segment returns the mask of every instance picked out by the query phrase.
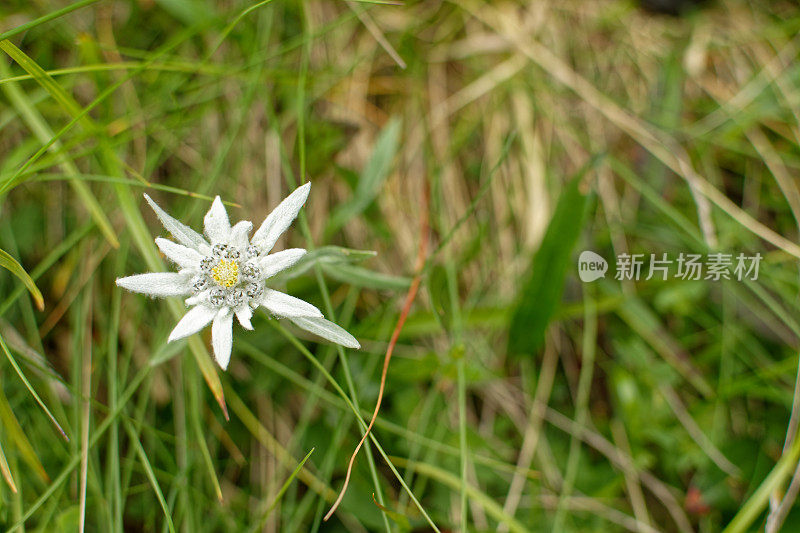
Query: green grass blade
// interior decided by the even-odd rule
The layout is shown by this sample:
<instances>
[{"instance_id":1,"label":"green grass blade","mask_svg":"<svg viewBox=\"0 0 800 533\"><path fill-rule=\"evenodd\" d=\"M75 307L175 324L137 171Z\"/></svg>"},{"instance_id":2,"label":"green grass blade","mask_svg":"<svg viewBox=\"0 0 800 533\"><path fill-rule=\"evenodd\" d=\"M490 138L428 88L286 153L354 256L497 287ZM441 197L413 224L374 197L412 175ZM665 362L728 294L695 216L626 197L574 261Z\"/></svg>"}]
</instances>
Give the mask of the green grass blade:
<instances>
[{"instance_id":1,"label":"green grass blade","mask_svg":"<svg viewBox=\"0 0 800 533\"><path fill-rule=\"evenodd\" d=\"M69 438L55 418L36 392L11 353L1 335L0 337L0 344L6 356L18 375L38 404L45 413L62 436L68 442Z\"/></svg>"},{"instance_id":2,"label":"green grass blade","mask_svg":"<svg viewBox=\"0 0 800 533\"><path fill-rule=\"evenodd\" d=\"M82 8L101 1L102 0L81 0L72 4L43 16L6 31L0 34L0 40L5 40L27 31L40 25Z\"/></svg>"},{"instance_id":3,"label":"green grass blade","mask_svg":"<svg viewBox=\"0 0 800 533\"><path fill-rule=\"evenodd\" d=\"M109 221L89 187L79 179L80 172L74 162L67 158L60 150L60 143L53 143L50 150L56 157L64 172L71 178L69 182L72 187L112 247L118 247L118 241L115 233ZM30 102L28 97L19 88L16 84L8 83L0 86L18 110L40 142L44 144L49 142L54 136L52 129ZM34 69L35 63L26 56L9 41L0 41L0 48L7 52L12 58L22 60L25 66ZM0 74L7 77L9 72L8 66L3 61L0 65ZM58 94L62 94L64 90L57 86L47 85ZM37 73L41 72L45 79L52 81L37 64ZM38 82L42 76L35 76Z\"/></svg>"},{"instance_id":4,"label":"green grass blade","mask_svg":"<svg viewBox=\"0 0 800 533\"><path fill-rule=\"evenodd\" d=\"M44 310L44 301L40 291L31 277L17 261L8 253L0 248L0 266L6 269L20 279L33 298L36 305L39 310Z\"/></svg>"},{"instance_id":5,"label":"green grass blade","mask_svg":"<svg viewBox=\"0 0 800 533\"><path fill-rule=\"evenodd\" d=\"M329 372L299 340L276 321L269 322L302 353L325 377L328 382L334 387L339 395L344 401L356 417L363 430L367 429L367 423L364 419L356 406L352 403L351 399ZM432 519L412 491L394 465L373 433L370 433L369 438L385 461L401 485L417 508L434 531L440 531Z\"/></svg>"},{"instance_id":6,"label":"green grass blade","mask_svg":"<svg viewBox=\"0 0 800 533\"><path fill-rule=\"evenodd\" d=\"M175 533L175 529L170 510L165 499L150 462L133 426L129 420L123 419L124 425L134 447L148 479L162 509L166 523L170 533Z\"/></svg>"},{"instance_id":7,"label":"green grass blade","mask_svg":"<svg viewBox=\"0 0 800 533\"><path fill-rule=\"evenodd\" d=\"M567 272L571 265L572 251L583 228L583 222L590 197L581 193L580 188L583 175L597 165L599 159L595 156L566 186L560 197L542 242L535 254L529 268L529 272L522 288L519 301L510 321L507 351L509 355L535 354L543 343L547 326L560 303Z\"/></svg>"},{"instance_id":8,"label":"green grass blade","mask_svg":"<svg viewBox=\"0 0 800 533\"><path fill-rule=\"evenodd\" d=\"M527 533L531 531L515 518L505 513L500 505L482 491L471 485L467 484L466 490L470 498L479 503L486 511L491 516L500 523L505 524L512 533ZM434 465L420 462L416 462L412 463L401 457L391 457L392 461L401 466L411 468L419 474L429 477L455 490L460 490L462 483L461 479L457 476Z\"/></svg>"},{"instance_id":9,"label":"green grass blade","mask_svg":"<svg viewBox=\"0 0 800 533\"><path fill-rule=\"evenodd\" d=\"M278 492L272 503L270 505L264 512L261 517L257 522L258 525L251 530L251 533L254 533L263 529L265 523L273 509L274 509L281 500L295 478L299 473L308 459L309 459L315 450L313 447L297 466L284 483Z\"/></svg>"},{"instance_id":10,"label":"green grass blade","mask_svg":"<svg viewBox=\"0 0 800 533\"><path fill-rule=\"evenodd\" d=\"M46 271L51 267L79 242L92 228L93 224L90 222L71 233L62 241L51 250L45 257L30 273L31 278L35 281ZM24 293L25 288L19 285L0 305L0 315L4 315L18 298Z\"/></svg>"},{"instance_id":11,"label":"green grass blade","mask_svg":"<svg viewBox=\"0 0 800 533\"><path fill-rule=\"evenodd\" d=\"M14 414L3 391L0 389L0 418L6 436L10 437L17 451L28 465L42 482L47 483L49 478L41 461L32 446L17 418Z\"/></svg>"},{"instance_id":12,"label":"green grass blade","mask_svg":"<svg viewBox=\"0 0 800 533\"><path fill-rule=\"evenodd\" d=\"M800 439L796 438L787 452L783 454L779 461L753 494L749 497L722 533L740 533L749 530L751 524L765 508L773 491L777 490L794 471L800 457Z\"/></svg>"},{"instance_id":13,"label":"green grass blade","mask_svg":"<svg viewBox=\"0 0 800 533\"><path fill-rule=\"evenodd\" d=\"M1 444L0 445L0 472L3 476L10 489L16 494L18 491L14 480L7 462L6 457Z\"/></svg>"},{"instance_id":14,"label":"green grass blade","mask_svg":"<svg viewBox=\"0 0 800 533\"><path fill-rule=\"evenodd\" d=\"M388 175L397 152L402 124L399 119L391 119L381 132L377 140L371 156L359 178L353 197L350 201L339 206L330 216L325 232L326 236L331 236L352 218L363 212L375 199Z\"/></svg>"}]
</instances>

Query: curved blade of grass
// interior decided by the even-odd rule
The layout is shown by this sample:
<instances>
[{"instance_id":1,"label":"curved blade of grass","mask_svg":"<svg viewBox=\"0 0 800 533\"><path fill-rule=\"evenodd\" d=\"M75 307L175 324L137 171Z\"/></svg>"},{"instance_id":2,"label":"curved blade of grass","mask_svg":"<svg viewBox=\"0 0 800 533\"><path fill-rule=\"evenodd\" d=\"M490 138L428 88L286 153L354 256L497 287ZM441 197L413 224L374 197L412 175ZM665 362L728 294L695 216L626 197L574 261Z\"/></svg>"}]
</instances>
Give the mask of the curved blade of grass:
<instances>
[{"instance_id":1,"label":"curved blade of grass","mask_svg":"<svg viewBox=\"0 0 800 533\"><path fill-rule=\"evenodd\" d=\"M590 170L596 167L602 157L595 155L572 179L561 194L540 246L534 255L516 308L510 320L507 351L509 355L534 354L543 343L546 330L560 302L566 277L570 264L573 249L583 228L583 222L590 196L582 194L579 188L583 176Z\"/></svg>"},{"instance_id":2,"label":"curved blade of grass","mask_svg":"<svg viewBox=\"0 0 800 533\"><path fill-rule=\"evenodd\" d=\"M364 211L372 202L378 194L383 183L388 176L398 147L401 128L401 121L397 119L392 119L381 132L375 144L375 148L360 177L352 199L338 207L330 216L325 232L326 237L332 235L352 218Z\"/></svg>"},{"instance_id":3,"label":"curved blade of grass","mask_svg":"<svg viewBox=\"0 0 800 533\"><path fill-rule=\"evenodd\" d=\"M72 178L69 182L84 205L110 244L116 249L119 245L115 233L109 221L89 187L82 181L78 177L80 173L75 163L60 152L60 143L54 142L50 148L65 173ZM0 86L41 143L48 143L54 136L51 128L25 95L15 83L10 83ZM55 98L55 94L62 95L62 99L56 98L60 103L66 93L34 62L9 41L0 41L0 48L27 70L41 83L45 80L49 80L50 84L44 86ZM8 77L8 68L5 62L0 62L0 74Z\"/></svg>"},{"instance_id":4,"label":"curved blade of grass","mask_svg":"<svg viewBox=\"0 0 800 533\"><path fill-rule=\"evenodd\" d=\"M224 28L215 46L213 46L207 55L208 58L216 52L216 51L222 44L237 24L247 15L251 12L271 2L273 0L263 0L244 9Z\"/></svg>"},{"instance_id":5,"label":"curved blade of grass","mask_svg":"<svg viewBox=\"0 0 800 533\"><path fill-rule=\"evenodd\" d=\"M0 389L0 419L5 433L12 441L22 458L28 465L44 483L49 482L49 477L20 424L13 412L4 393Z\"/></svg>"},{"instance_id":6,"label":"curved blade of grass","mask_svg":"<svg viewBox=\"0 0 800 533\"><path fill-rule=\"evenodd\" d=\"M17 493L18 492L8 464L1 444L0 445L0 471L13 493Z\"/></svg>"},{"instance_id":7,"label":"curved blade of grass","mask_svg":"<svg viewBox=\"0 0 800 533\"><path fill-rule=\"evenodd\" d=\"M373 493L372 497L374 505L377 507L387 516L401 528L401 531L410 531L411 527L410 523L407 517L399 512L393 511L389 509L385 506L379 503L375 498L375 494Z\"/></svg>"},{"instance_id":8,"label":"curved blade of grass","mask_svg":"<svg viewBox=\"0 0 800 533\"><path fill-rule=\"evenodd\" d=\"M505 524L511 532L520 533L526 533L530 531L515 518L505 513L499 504L479 489L466 483L466 490L470 498L480 504L488 514L500 523ZM455 490L460 490L462 483L459 477L434 465L418 462L411 462L402 457L390 456L393 462L402 467L408 467L420 474L440 482Z\"/></svg>"},{"instance_id":9,"label":"curved blade of grass","mask_svg":"<svg viewBox=\"0 0 800 533\"><path fill-rule=\"evenodd\" d=\"M22 371L17 362L11 353L1 335L0 338L0 345L9 361L31 394L39 405L55 426L65 440L69 442L69 438L55 418L36 392Z\"/></svg>"},{"instance_id":10,"label":"curved blade of grass","mask_svg":"<svg viewBox=\"0 0 800 533\"><path fill-rule=\"evenodd\" d=\"M32 270L30 275L33 280L37 279L71 249L90 231L93 226L93 222L89 222L74 231L70 234L50 251L44 259ZM23 286L18 286L0 305L0 315L4 315L15 301L24 291Z\"/></svg>"},{"instance_id":11,"label":"curved blade of grass","mask_svg":"<svg viewBox=\"0 0 800 533\"><path fill-rule=\"evenodd\" d=\"M119 416L123 409L144 380L153 369L145 364L130 382L127 388L119 398L117 406L97 427L89 440L89 449L95 446L100 439ZM49 499L50 499L80 464L81 457L80 453L74 453L69 461L41 495L22 515L8 530L13 530L22 526Z\"/></svg>"},{"instance_id":12,"label":"curved blade of grass","mask_svg":"<svg viewBox=\"0 0 800 533\"><path fill-rule=\"evenodd\" d=\"M40 291L30 276L19 263L8 253L0 248L0 266L6 269L20 279L33 298L37 308L40 310L44 310L44 303L42 295Z\"/></svg>"},{"instance_id":13,"label":"curved blade of grass","mask_svg":"<svg viewBox=\"0 0 800 533\"><path fill-rule=\"evenodd\" d=\"M0 33L0 40L5 40L45 23L60 17L78 9L88 6L102 0L80 0L80 1L65 7L47 14L32 21L30 21L10 30Z\"/></svg>"},{"instance_id":14,"label":"curved blade of grass","mask_svg":"<svg viewBox=\"0 0 800 533\"><path fill-rule=\"evenodd\" d=\"M284 483L273 501L267 509L265 510L257 524L250 532L254 533L263 529L265 523L271 512L281 500L292 482L299 473L307 461L315 450L313 447L297 466Z\"/></svg>"},{"instance_id":15,"label":"curved blade of grass","mask_svg":"<svg viewBox=\"0 0 800 533\"><path fill-rule=\"evenodd\" d=\"M201 413L205 410L200 405L201 392L197 384L196 375L192 369L188 369L191 377L188 381L187 388L187 394L189 402L189 420L198 446L199 446L205 467L212 484L217 500L221 503L224 501L223 496L212 458L210 454L201 423Z\"/></svg>"},{"instance_id":16,"label":"curved blade of grass","mask_svg":"<svg viewBox=\"0 0 800 533\"><path fill-rule=\"evenodd\" d=\"M264 426L258 418L248 408L234 390L231 390L230 397L231 409L254 438L260 443L288 469L290 465L294 465L298 462L273 436ZM326 500L332 500L336 494L329 486L310 471L300 469L297 475L309 489L315 492Z\"/></svg>"},{"instance_id":17,"label":"curved blade of grass","mask_svg":"<svg viewBox=\"0 0 800 533\"><path fill-rule=\"evenodd\" d=\"M122 418L123 422L137 453L150 483L161 507L165 518L168 529L171 533L175 533L175 527L171 516L171 512L168 506L149 460L132 424L127 418Z\"/></svg>"},{"instance_id":18,"label":"curved blade of grass","mask_svg":"<svg viewBox=\"0 0 800 533\"><path fill-rule=\"evenodd\" d=\"M771 493L783 484L786 479L793 473L800 457L800 439L795 439L787 453L783 454L779 461L757 489L748 499L722 533L737 533L748 531L751 524L766 507Z\"/></svg>"},{"instance_id":19,"label":"curved blade of grass","mask_svg":"<svg viewBox=\"0 0 800 533\"><path fill-rule=\"evenodd\" d=\"M300 341L277 321L271 320L270 324L282 334L291 344L295 346L312 365L317 369L334 388L348 407L356 416L358 422L365 431L368 426L367 423L357 407L352 403L351 399L329 372ZM422 515L434 531L439 532L439 529L412 491L396 468L385 451L378 441L374 434L370 433L369 436L370 440L384 460L391 471Z\"/></svg>"}]
</instances>

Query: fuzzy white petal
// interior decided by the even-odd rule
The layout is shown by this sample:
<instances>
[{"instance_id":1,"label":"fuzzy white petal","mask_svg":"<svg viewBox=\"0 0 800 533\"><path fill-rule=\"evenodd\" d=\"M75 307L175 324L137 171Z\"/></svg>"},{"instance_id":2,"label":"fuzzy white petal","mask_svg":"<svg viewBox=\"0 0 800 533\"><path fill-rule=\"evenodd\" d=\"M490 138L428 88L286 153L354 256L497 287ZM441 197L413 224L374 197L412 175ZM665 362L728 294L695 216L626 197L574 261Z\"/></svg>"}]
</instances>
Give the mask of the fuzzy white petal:
<instances>
[{"instance_id":1,"label":"fuzzy white petal","mask_svg":"<svg viewBox=\"0 0 800 533\"><path fill-rule=\"evenodd\" d=\"M178 244L166 239L156 237L155 242L159 248L169 259L182 268L197 269L203 256L197 251L191 248Z\"/></svg>"},{"instance_id":2,"label":"fuzzy white petal","mask_svg":"<svg viewBox=\"0 0 800 533\"><path fill-rule=\"evenodd\" d=\"M213 320L212 327L212 345L216 361L223 370L227 369L230 360L232 347L232 320L233 316L229 308L222 308Z\"/></svg>"},{"instance_id":3,"label":"fuzzy white petal","mask_svg":"<svg viewBox=\"0 0 800 533\"><path fill-rule=\"evenodd\" d=\"M154 211L164 227L180 243L188 247L196 249L200 249L202 245L209 246L200 234L172 217L163 210L145 193L144 197Z\"/></svg>"},{"instance_id":4,"label":"fuzzy white petal","mask_svg":"<svg viewBox=\"0 0 800 533\"><path fill-rule=\"evenodd\" d=\"M206 290L202 292L194 295L193 295L185 300L185 304L189 307L202 303L207 302L210 294L210 290Z\"/></svg>"},{"instance_id":5,"label":"fuzzy white petal","mask_svg":"<svg viewBox=\"0 0 800 533\"><path fill-rule=\"evenodd\" d=\"M296 249L289 249L265 256L261 257L258 261L258 266L260 270L262 279L269 278L286 269L292 266L306 254L306 249L294 248Z\"/></svg>"},{"instance_id":6,"label":"fuzzy white petal","mask_svg":"<svg viewBox=\"0 0 800 533\"><path fill-rule=\"evenodd\" d=\"M248 330L253 330L253 327L251 323L252 311L248 304L244 304L235 309L235 313L237 318L239 322L242 327Z\"/></svg>"},{"instance_id":7,"label":"fuzzy white petal","mask_svg":"<svg viewBox=\"0 0 800 533\"><path fill-rule=\"evenodd\" d=\"M334 323L320 317L289 317L289 319L299 327L330 341L344 346L349 348L360 349L360 344L352 335L342 328Z\"/></svg>"},{"instance_id":8,"label":"fuzzy white petal","mask_svg":"<svg viewBox=\"0 0 800 533\"><path fill-rule=\"evenodd\" d=\"M168 342L184 338L201 330L212 320L217 313L217 309L203 305L197 305L189 310L178 323L169 335Z\"/></svg>"},{"instance_id":9,"label":"fuzzy white petal","mask_svg":"<svg viewBox=\"0 0 800 533\"><path fill-rule=\"evenodd\" d=\"M310 181L295 190L285 199L269 214L253 236L252 242L261 248L263 253L269 252L275 244L279 237L289 226L297 216L308 196L310 189Z\"/></svg>"},{"instance_id":10,"label":"fuzzy white petal","mask_svg":"<svg viewBox=\"0 0 800 533\"><path fill-rule=\"evenodd\" d=\"M232 227L227 243L241 250L245 249L249 243L248 236L253 226L252 222L248 221L240 221Z\"/></svg>"},{"instance_id":11,"label":"fuzzy white petal","mask_svg":"<svg viewBox=\"0 0 800 533\"><path fill-rule=\"evenodd\" d=\"M219 196L214 199L211 207L204 218L204 223L205 233L212 245L219 243L227 243L231 230L230 224L226 210Z\"/></svg>"},{"instance_id":12,"label":"fuzzy white petal","mask_svg":"<svg viewBox=\"0 0 800 533\"><path fill-rule=\"evenodd\" d=\"M144 294L155 297L182 296L191 293L191 287L188 276L177 273L146 273L116 279L116 284L120 287L124 288L130 291Z\"/></svg>"},{"instance_id":13,"label":"fuzzy white petal","mask_svg":"<svg viewBox=\"0 0 800 533\"><path fill-rule=\"evenodd\" d=\"M275 315L283 317L322 317L322 314L316 307L309 303L284 293L266 288L258 303Z\"/></svg>"}]
</instances>

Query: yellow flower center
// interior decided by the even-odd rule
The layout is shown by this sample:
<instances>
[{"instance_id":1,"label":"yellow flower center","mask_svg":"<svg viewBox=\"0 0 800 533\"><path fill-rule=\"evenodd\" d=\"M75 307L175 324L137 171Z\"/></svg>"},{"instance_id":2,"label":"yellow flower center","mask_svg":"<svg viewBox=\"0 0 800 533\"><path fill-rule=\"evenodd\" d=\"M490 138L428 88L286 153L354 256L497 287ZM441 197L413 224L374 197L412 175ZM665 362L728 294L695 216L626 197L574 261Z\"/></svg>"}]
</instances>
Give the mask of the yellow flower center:
<instances>
[{"instance_id":1,"label":"yellow flower center","mask_svg":"<svg viewBox=\"0 0 800 533\"><path fill-rule=\"evenodd\" d=\"M221 259L217 265L211 270L211 275L215 282L222 287L229 288L233 286L237 283L239 270L238 264L232 260Z\"/></svg>"}]
</instances>

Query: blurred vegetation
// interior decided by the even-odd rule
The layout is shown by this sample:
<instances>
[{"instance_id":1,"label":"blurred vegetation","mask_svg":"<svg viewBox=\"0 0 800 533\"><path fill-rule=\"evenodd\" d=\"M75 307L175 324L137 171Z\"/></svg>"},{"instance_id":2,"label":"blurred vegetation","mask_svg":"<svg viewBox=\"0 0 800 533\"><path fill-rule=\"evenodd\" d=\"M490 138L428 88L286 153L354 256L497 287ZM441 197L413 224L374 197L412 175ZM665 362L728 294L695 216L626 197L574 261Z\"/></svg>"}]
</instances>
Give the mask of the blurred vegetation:
<instances>
[{"instance_id":1,"label":"blurred vegetation","mask_svg":"<svg viewBox=\"0 0 800 533\"><path fill-rule=\"evenodd\" d=\"M800 148L800 10L794 1L708 3L675 17L652 14L629 2L410 2L400 6L347 1L141 0L5 0L0 7L0 267L0 422L0 526L14 531L245 531L721 531L748 531L785 514L785 532L800 529L792 491L798 456L798 243ZM288 292L310 301L361 340L362 351L342 351L264 316L254 317L255 332L236 328L230 371L220 373L208 357L208 331L176 346L165 342L183 305L121 293L114 278L163 266L152 239L164 232L140 196L145 191L181 220L197 229L214 194L228 201L232 218L260 221L298 182L314 182L304 214L278 245L375 250L375 256L326 248L319 263L285 282ZM577 279L576 256L588 248L609 259L623 253L762 253L758 281L613 280L583 284ZM383 357L414 273L425 231L430 235L421 285L390 365L382 409L369 444L359 455L345 501L329 523L321 519L342 486L347 461L376 403Z\"/></svg>"}]
</instances>

